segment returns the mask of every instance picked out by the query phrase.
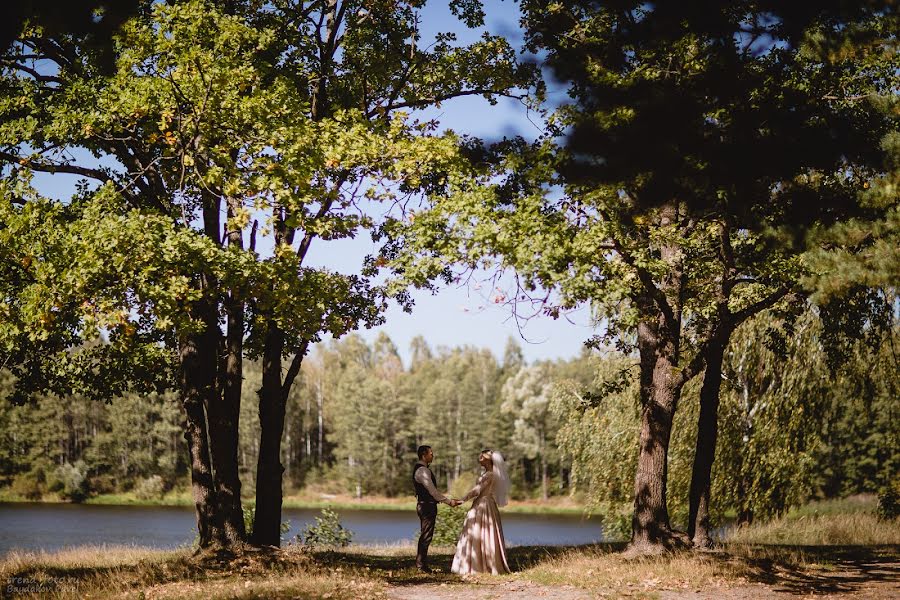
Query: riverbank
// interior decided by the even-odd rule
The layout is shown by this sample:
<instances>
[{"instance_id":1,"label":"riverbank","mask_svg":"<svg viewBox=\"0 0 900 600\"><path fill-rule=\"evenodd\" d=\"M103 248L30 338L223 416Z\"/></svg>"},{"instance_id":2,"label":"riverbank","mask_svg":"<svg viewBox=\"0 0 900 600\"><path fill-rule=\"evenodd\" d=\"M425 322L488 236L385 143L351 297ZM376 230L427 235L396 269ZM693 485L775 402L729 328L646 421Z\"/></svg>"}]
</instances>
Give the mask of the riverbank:
<instances>
[{"instance_id":1,"label":"riverbank","mask_svg":"<svg viewBox=\"0 0 900 600\"><path fill-rule=\"evenodd\" d=\"M394 498L375 496L358 499L352 496L335 494L294 494L285 496L283 500L283 508L292 509L319 509L328 507L337 510L382 510L415 511L415 501L408 497ZM92 505L151 506L193 506L193 499L188 491L176 490L155 498L140 497L132 492L99 495L88 498L82 503ZM513 500L501 510L505 512L527 514L584 514L585 505L567 497L546 500ZM8 489L0 489L0 502L36 502L10 493ZM55 495L47 495L37 501L44 503L63 503L68 502ZM248 506L254 502L254 498L244 498L244 504Z\"/></svg>"},{"instance_id":2,"label":"riverbank","mask_svg":"<svg viewBox=\"0 0 900 600\"><path fill-rule=\"evenodd\" d=\"M409 543L394 545L356 545L340 549L313 550L292 544L280 550L251 550L232 557L203 554L196 556L188 549L166 551L121 547L82 547L55 553L15 551L0 559L0 596L12 598L199 598L302 598L415 600L421 598L448 600L459 598L514 600L547 597L572 600L601 597L732 600L788 594L876 600L900 597L900 521L878 520L869 497L810 504L773 521L731 531L716 551L686 552L631 558L622 552L625 544L609 543L580 546L512 546L508 552L511 574L500 576L480 576L463 579L449 573L453 547L432 547L433 574L422 574L414 568L415 548Z\"/></svg>"},{"instance_id":3,"label":"riverbank","mask_svg":"<svg viewBox=\"0 0 900 600\"><path fill-rule=\"evenodd\" d=\"M341 550L311 552L295 546L272 552L248 552L227 561L222 556L192 556L188 550L168 552L120 548L82 548L52 554L15 553L0 561L0 580L5 598L139 598L143 599L188 598L327 598L331 599L388 598L397 600L475 598L523 599L543 596L569 600L601 597L682 598L707 598L721 600L770 597L778 593L869 599L895 598L900 590L900 546L869 547L727 545L715 552L687 552L628 560L621 552L623 544L603 544L564 548L525 546L509 548L510 575L461 578L448 573L453 548L437 547L432 553L435 572L426 575L414 569L414 546L359 546Z\"/></svg>"}]
</instances>

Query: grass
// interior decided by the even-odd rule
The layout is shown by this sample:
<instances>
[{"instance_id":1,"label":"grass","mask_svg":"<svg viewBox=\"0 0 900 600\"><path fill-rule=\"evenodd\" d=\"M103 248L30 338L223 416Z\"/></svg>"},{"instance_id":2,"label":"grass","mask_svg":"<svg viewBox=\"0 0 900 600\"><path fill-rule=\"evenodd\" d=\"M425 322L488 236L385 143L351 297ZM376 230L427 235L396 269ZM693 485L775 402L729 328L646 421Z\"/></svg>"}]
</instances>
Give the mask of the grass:
<instances>
[{"instance_id":1,"label":"grass","mask_svg":"<svg viewBox=\"0 0 900 600\"><path fill-rule=\"evenodd\" d=\"M188 550L170 551L146 550L124 547L85 547L54 553L12 553L0 561L0 577L6 594L20 598L121 598L188 599L207 600L211 598L332 598L336 600L385 597L386 585L376 578L365 576L363 570L344 568L323 568L307 554L297 549L288 549L278 552L248 552L235 559L226 560L216 555L192 557Z\"/></svg>"},{"instance_id":2,"label":"grass","mask_svg":"<svg viewBox=\"0 0 900 600\"><path fill-rule=\"evenodd\" d=\"M360 499L347 495L335 494L295 494L285 496L283 500L283 508L294 509L319 509L327 507L337 510L378 510L415 511L416 502L408 497L392 498L381 496L373 496ZM188 490L175 489L161 497L152 499L142 498L131 492L102 494L88 498L84 503L94 505L165 506L193 506L193 500ZM505 512L528 514L583 514L585 506L566 497L564 498L553 498L547 501L533 500L514 500L501 510ZM25 498L11 493L8 488L0 488L0 502L30 502ZM54 503L65 502L55 495L46 495L39 502ZM253 498L244 498L244 504L253 503Z\"/></svg>"},{"instance_id":3,"label":"grass","mask_svg":"<svg viewBox=\"0 0 900 600\"><path fill-rule=\"evenodd\" d=\"M726 536L727 544L751 544L821 546L859 546L900 545L900 521L888 522L880 520L872 513L859 512L844 514L829 513L793 516L789 515L769 522L740 527L729 530Z\"/></svg>"},{"instance_id":4,"label":"grass","mask_svg":"<svg viewBox=\"0 0 900 600\"><path fill-rule=\"evenodd\" d=\"M85 547L54 553L13 553L0 560L0 579L8 596L12 585L15 598L194 598L204 600L218 598L326 598L341 599L384 598L391 588L413 589L419 586L425 595L442 588L451 597L466 596L468 587L518 582L541 586L552 595L566 588L578 587L599 596L655 597L662 592L729 591L741 598L742 590L765 591L774 587L797 594L825 593L865 583L855 575L843 576L840 571L850 560L894 572L900 562L900 548L854 548L727 545L723 551L696 553L686 552L630 559L620 552L624 544L602 544L579 547L513 547L508 550L512 575L471 577L463 581L448 572L453 548L448 546L432 548L432 564L440 570L428 575L415 571L413 545L354 546L345 549L310 551L292 545L279 551L250 551L228 560L218 555L191 556L188 550L163 551L121 547Z\"/></svg>"},{"instance_id":5,"label":"grass","mask_svg":"<svg viewBox=\"0 0 900 600\"><path fill-rule=\"evenodd\" d=\"M765 522L757 522L747 526L735 527L727 530L724 541L728 544L747 544L813 546L859 546L900 545L900 521L883 521L876 516L877 498L873 495L857 495L846 498L811 502L803 506L792 509L781 517Z\"/></svg>"}]
</instances>

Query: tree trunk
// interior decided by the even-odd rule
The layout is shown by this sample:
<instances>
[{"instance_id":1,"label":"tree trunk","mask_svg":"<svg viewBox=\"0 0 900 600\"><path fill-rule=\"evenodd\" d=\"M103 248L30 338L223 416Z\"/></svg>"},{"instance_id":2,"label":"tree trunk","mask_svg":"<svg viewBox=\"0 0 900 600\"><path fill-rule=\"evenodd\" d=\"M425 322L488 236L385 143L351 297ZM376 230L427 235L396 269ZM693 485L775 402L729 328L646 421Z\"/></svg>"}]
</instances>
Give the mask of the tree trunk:
<instances>
[{"instance_id":1,"label":"tree trunk","mask_svg":"<svg viewBox=\"0 0 900 600\"><path fill-rule=\"evenodd\" d=\"M720 335L711 342L705 353L705 372L700 394L700 410L697 429L696 448L693 465L689 499L689 510L688 533L694 546L700 548L708 548L711 544L709 525L709 512L711 477L711 469L714 461L718 430L717 423L723 359L729 335Z\"/></svg>"},{"instance_id":2,"label":"tree trunk","mask_svg":"<svg viewBox=\"0 0 900 600\"><path fill-rule=\"evenodd\" d=\"M209 452L217 503L217 522L221 526L216 541L221 546L226 547L242 542L245 538L237 460L238 444L238 426L241 386L241 363L243 328L243 310L239 303L229 302L227 340L224 349L219 322L219 306L216 300L204 300L196 304L196 311L205 324L205 330L198 336L199 350L203 361L204 395L209 437ZM220 199L208 193L204 197L203 217L205 234L216 243L220 243ZM211 298L220 284L214 276L205 272L202 276L202 286L207 297ZM239 243L240 232L230 232L229 244ZM228 355L222 360L223 349Z\"/></svg>"},{"instance_id":3,"label":"tree trunk","mask_svg":"<svg viewBox=\"0 0 900 600\"><path fill-rule=\"evenodd\" d=\"M180 342L180 373L181 397L186 417L185 438L188 444L190 456L192 491L195 506L200 548L207 548L217 539L221 537L221 529L216 508L216 494L214 489L204 405L204 371L196 336L184 336Z\"/></svg>"},{"instance_id":4,"label":"tree trunk","mask_svg":"<svg viewBox=\"0 0 900 600\"><path fill-rule=\"evenodd\" d=\"M683 383L679 366L684 275L682 265L681 250L675 243L660 247L660 256L669 266L669 270L657 284L650 281L651 275L645 272L641 277L645 288L635 299L639 314L637 333L640 364L641 423L638 462L635 480L635 494L630 551L638 553L658 552L672 547L680 541L671 529L667 503L667 460L673 420ZM665 227L679 224L680 203L672 200L660 208L660 226Z\"/></svg>"},{"instance_id":5,"label":"tree trunk","mask_svg":"<svg viewBox=\"0 0 900 600\"><path fill-rule=\"evenodd\" d=\"M548 467L546 459L542 453L541 458L541 470L542 492L542 499L547 501L549 492L548 488L549 486L548 477Z\"/></svg>"},{"instance_id":6,"label":"tree trunk","mask_svg":"<svg viewBox=\"0 0 900 600\"><path fill-rule=\"evenodd\" d=\"M639 457L635 481L635 495L631 547L639 551L647 551L657 547L670 547L672 540L672 534L667 506L667 457L678 390L673 384L675 364L671 362L668 352L654 352L650 354L642 347L641 352L641 371L648 371L650 382L646 389L642 384L642 404ZM652 344L654 350L658 344Z\"/></svg>"},{"instance_id":7,"label":"tree trunk","mask_svg":"<svg viewBox=\"0 0 900 600\"><path fill-rule=\"evenodd\" d=\"M284 342L284 334L276 324L270 321L267 326L263 353L262 376L262 385L259 391L260 443L257 471L256 498L256 509L252 537L252 541L258 545L279 546L282 503L282 480L284 468L280 460L280 447L284 424L286 394L282 393L281 371Z\"/></svg>"},{"instance_id":8,"label":"tree trunk","mask_svg":"<svg viewBox=\"0 0 900 600\"><path fill-rule=\"evenodd\" d=\"M242 375L243 307L238 302L231 301L227 307L228 317L225 360L221 394L217 393L208 406L211 457L214 468L214 478L224 530L223 544L229 545L242 542L246 538L241 501L241 486L238 467L238 453L239 421Z\"/></svg>"}]
</instances>

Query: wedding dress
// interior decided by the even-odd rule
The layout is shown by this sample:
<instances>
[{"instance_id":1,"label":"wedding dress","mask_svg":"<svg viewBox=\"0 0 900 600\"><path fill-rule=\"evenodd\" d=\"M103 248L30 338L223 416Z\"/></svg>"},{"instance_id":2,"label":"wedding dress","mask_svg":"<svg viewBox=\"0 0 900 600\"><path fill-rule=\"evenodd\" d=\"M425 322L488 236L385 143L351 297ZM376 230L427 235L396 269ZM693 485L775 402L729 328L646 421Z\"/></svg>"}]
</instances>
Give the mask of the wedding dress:
<instances>
[{"instance_id":1,"label":"wedding dress","mask_svg":"<svg viewBox=\"0 0 900 600\"><path fill-rule=\"evenodd\" d=\"M474 573L485 573L498 574L510 572L506 555L505 543L498 505L498 495L502 506L506 504L504 473L487 470L479 478L475 486L462 498L463 502L475 498L472 506L467 513L452 563L451 572L462 575Z\"/></svg>"}]
</instances>

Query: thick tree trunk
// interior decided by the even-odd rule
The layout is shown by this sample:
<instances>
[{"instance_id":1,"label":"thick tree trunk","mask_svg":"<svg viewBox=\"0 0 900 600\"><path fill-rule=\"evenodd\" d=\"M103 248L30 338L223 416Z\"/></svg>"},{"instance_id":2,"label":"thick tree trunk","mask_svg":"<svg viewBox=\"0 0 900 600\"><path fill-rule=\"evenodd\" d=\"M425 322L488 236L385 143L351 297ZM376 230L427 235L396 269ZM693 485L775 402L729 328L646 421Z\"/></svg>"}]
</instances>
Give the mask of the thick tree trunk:
<instances>
[{"instance_id":1,"label":"thick tree trunk","mask_svg":"<svg viewBox=\"0 0 900 600\"><path fill-rule=\"evenodd\" d=\"M263 353L262 376L262 385L259 391L260 445L257 472L256 497L256 509L252 535L252 541L259 545L279 546L282 503L282 480L284 468L280 460L280 447L284 424L286 394L282 392L281 362L284 345L284 334L273 321L267 327Z\"/></svg>"},{"instance_id":2,"label":"thick tree trunk","mask_svg":"<svg viewBox=\"0 0 900 600\"><path fill-rule=\"evenodd\" d=\"M700 411L698 421L695 456L693 465L689 499L689 510L688 533L694 546L700 548L708 548L711 544L709 525L709 512L711 477L711 469L714 461L718 430L717 419L723 360L728 338L727 334L723 339L719 336L711 342L705 353L705 372L700 394Z\"/></svg>"},{"instance_id":3,"label":"thick tree trunk","mask_svg":"<svg viewBox=\"0 0 900 600\"><path fill-rule=\"evenodd\" d=\"M210 457L217 502L218 522L222 525L216 543L227 548L246 539L240 495L241 485L238 473L238 427L241 386L241 362L243 331L243 310L239 303L230 302L228 306L228 336L224 349L219 322L219 307L216 301L208 300L199 304L197 308L206 327L200 339L203 345L201 351L204 362L204 373L210 373L205 395L205 403L208 422ZM220 243L220 199L209 194L204 199L204 231L215 243ZM213 276L203 274L203 288L209 298L220 284ZM237 241L231 235L228 242L234 245Z\"/></svg>"},{"instance_id":4,"label":"thick tree trunk","mask_svg":"<svg viewBox=\"0 0 900 600\"><path fill-rule=\"evenodd\" d=\"M646 387L642 385L642 405L639 456L635 482L635 495L631 547L639 551L647 551L657 547L670 547L672 540L672 534L667 506L667 458L673 420L679 390L672 381L676 365L670 360L671 352L660 351L671 344L658 344L649 342L641 348L641 371L647 371L649 383Z\"/></svg>"},{"instance_id":5,"label":"thick tree trunk","mask_svg":"<svg viewBox=\"0 0 900 600\"><path fill-rule=\"evenodd\" d=\"M204 404L204 391L205 383L203 363L196 336L184 336L180 342L180 371L181 397L186 417L185 438L188 444L191 471L192 493L195 505L200 548L207 548L222 536L221 522L218 518L217 501L213 481Z\"/></svg>"},{"instance_id":6,"label":"thick tree trunk","mask_svg":"<svg viewBox=\"0 0 900 600\"><path fill-rule=\"evenodd\" d=\"M660 247L660 256L671 268L658 283L654 284L646 272L641 276L645 289L635 300L639 312L638 335L638 347L640 358L641 423L638 462L635 480L635 494L630 551L638 553L658 552L672 547L682 541L672 532L667 505L667 461L673 421L683 383L679 366L684 278L680 247L671 244ZM672 201L660 208L660 225L665 227L679 223L679 202Z\"/></svg>"},{"instance_id":7,"label":"thick tree trunk","mask_svg":"<svg viewBox=\"0 0 900 600\"><path fill-rule=\"evenodd\" d=\"M241 542L246 538L241 501L241 485L238 468L238 454L239 420L242 374L243 308L232 304L228 311L228 326L225 361L221 393L217 393L208 403L211 457L214 468L214 479L224 531L223 544L229 545Z\"/></svg>"}]
</instances>

